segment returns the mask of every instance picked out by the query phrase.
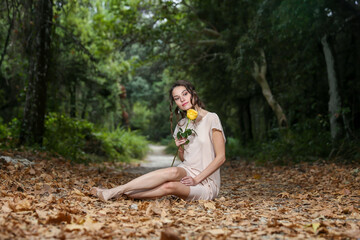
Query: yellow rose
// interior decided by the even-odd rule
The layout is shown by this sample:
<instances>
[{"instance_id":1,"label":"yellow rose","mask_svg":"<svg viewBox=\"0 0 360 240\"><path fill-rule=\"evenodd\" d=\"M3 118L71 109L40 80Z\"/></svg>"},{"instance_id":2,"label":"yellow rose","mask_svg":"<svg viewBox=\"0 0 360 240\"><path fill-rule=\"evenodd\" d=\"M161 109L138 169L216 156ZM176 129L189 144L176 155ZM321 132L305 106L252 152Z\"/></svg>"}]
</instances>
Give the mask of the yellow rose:
<instances>
[{"instance_id":1,"label":"yellow rose","mask_svg":"<svg viewBox=\"0 0 360 240\"><path fill-rule=\"evenodd\" d=\"M192 109L188 109L187 112L187 118L191 120L195 120L197 118L198 114L198 112L196 110Z\"/></svg>"}]
</instances>

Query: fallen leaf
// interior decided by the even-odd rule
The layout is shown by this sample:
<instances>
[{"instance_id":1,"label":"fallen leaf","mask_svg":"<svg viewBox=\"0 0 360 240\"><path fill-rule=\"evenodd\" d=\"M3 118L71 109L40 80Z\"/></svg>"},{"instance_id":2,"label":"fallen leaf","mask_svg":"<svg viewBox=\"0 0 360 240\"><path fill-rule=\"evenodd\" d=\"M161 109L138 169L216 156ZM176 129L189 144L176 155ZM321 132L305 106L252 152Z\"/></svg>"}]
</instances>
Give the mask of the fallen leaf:
<instances>
[{"instance_id":1,"label":"fallen leaf","mask_svg":"<svg viewBox=\"0 0 360 240\"><path fill-rule=\"evenodd\" d=\"M215 204L212 202L205 202L204 205L204 207L208 209L212 209L215 210L216 208Z\"/></svg>"},{"instance_id":2,"label":"fallen leaf","mask_svg":"<svg viewBox=\"0 0 360 240\"><path fill-rule=\"evenodd\" d=\"M72 192L71 190L71 194L72 194L84 197L85 196L82 192L75 188L74 188Z\"/></svg>"},{"instance_id":3,"label":"fallen leaf","mask_svg":"<svg viewBox=\"0 0 360 240\"><path fill-rule=\"evenodd\" d=\"M15 207L16 211L26 211L31 210L31 206L32 202L30 200L26 199L23 200L15 204Z\"/></svg>"},{"instance_id":4,"label":"fallen leaf","mask_svg":"<svg viewBox=\"0 0 360 240\"><path fill-rule=\"evenodd\" d=\"M76 223L66 225L65 229L69 231L80 230L87 229L85 230L92 231L98 231L105 225L102 223L100 223L93 220L92 219L90 216L87 216L85 221L84 222L80 224L76 224Z\"/></svg>"},{"instance_id":5,"label":"fallen leaf","mask_svg":"<svg viewBox=\"0 0 360 240\"><path fill-rule=\"evenodd\" d=\"M349 190L345 188L343 189L339 192L341 195L347 196L351 194L350 190Z\"/></svg>"},{"instance_id":6,"label":"fallen leaf","mask_svg":"<svg viewBox=\"0 0 360 240\"><path fill-rule=\"evenodd\" d=\"M47 219L46 224L59 224L63 222L70 223L71 223L71 218L70 214L65 213L61 212L60 212L54 217L51 216Z\"/></svg>"},{"instance_id":7,"label":"fallen leaf","mask_svg":"<svg viewBox=\"0 0 360 240\"><path fill-rule=\"evenodd\" d=\"M206 231L215 236L224 235L225 233L226 232L222 229L210 229L212 230L208 230Z\"/></svg>"},{"instance_id":8,"label":"fallen leaf","mask_svg":"<svg viewBox=\"0 0 360 240\"><path fill-rule=\"evenodd\" d=\"M35 211L38 217L39 218L44 219L48 218L47 217L48 212L46 211L36 209Z\"/></svg>"},{"instance_id":9,"label":"fallen leaf","mask_svg":"<svg viewBox=\"0 0 360 240\"><path fill-rule=\"evenodd\" d=\"M6 204L2 206L1 211L5 213L9 213L13 211L9 206L9 204L8 203L4 203Z\"/></svg>"},{"instance_id":10,"label":"fallen leaf","mask_svg":"<svg viewBox=\"0 0 360 240\"><path fill-rule=\"evenodd\" d=\"M179 238L179 233L175 230L171 228L167 228L161 232L160 240L181 240L180 236Z\"/></svg>"},{"instance_id":11,"label":"fallen leaf","mask_svg":"<svg viewBox=\"0 0 360 240\"><path fill-rule=\"evenodd\" d=\"M259 174L255 174L254 173L253 178L258 180L261 179L262 176Z\"/></svg>"},{"instance_id":12,"label":"fallen leaf","mask_svg":"<svg viewBox=\"0 0 360 240\"><path fill-rule=\"evenodd\" d=\"M321 225L318 221L317 223L312 223L312 228L314 232L315 234L316 232L320 226Z\"/></svg>"},{"instance_id":13,"label":"fallen leaf","mask_svg":"<svg viewBox=\"0 0 360 240\"><path fill-rule=\"evenodd\" d=\"M282 192L277 195L277 196L283 198L289 198L290 196L291 195L287 192Z\"/></svg>"}]
</instances>

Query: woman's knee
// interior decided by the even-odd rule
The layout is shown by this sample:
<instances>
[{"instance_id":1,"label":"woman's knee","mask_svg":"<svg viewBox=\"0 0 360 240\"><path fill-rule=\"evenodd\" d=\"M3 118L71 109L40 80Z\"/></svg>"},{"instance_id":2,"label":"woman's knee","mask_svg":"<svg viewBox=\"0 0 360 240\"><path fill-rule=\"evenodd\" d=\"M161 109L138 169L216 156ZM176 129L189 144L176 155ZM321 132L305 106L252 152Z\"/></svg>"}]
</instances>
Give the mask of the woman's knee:
<instances>
[{"instance_id":1,"label":"woman's knee","mask_svg":"<svg viewBox=\"0 0 360 240\"><path fill-rule=\"evenodd\" d=\"M175 192L176 192L176 191L178 187L178 182L167 182L163 184L162 184L161 188L165 191L166 194L171 194Z\"/></svg>"},{"instance_id":2,"label":"woman's knee","mask_svg":"<svg viewBox=\"0 0 360 240\"><path fill-rule=\"evenodd\" d=\"M185 200L188 196L190 192L190 187L184 185L179 182L166 182L161 186L163 195L174 195L179 197Z\"/></svg>"},{"instance_id":3,"label":"woman's knee","mask_svg":"<svg viewBox=\"0 0 360 240\"><path fill-rule=\"evenodd\" d=\"M186 176L186 174L185 170L179 167L172 167L167 169L168 177L169 180L179 180L184 177Z\"/></svg>"}]
</instances>

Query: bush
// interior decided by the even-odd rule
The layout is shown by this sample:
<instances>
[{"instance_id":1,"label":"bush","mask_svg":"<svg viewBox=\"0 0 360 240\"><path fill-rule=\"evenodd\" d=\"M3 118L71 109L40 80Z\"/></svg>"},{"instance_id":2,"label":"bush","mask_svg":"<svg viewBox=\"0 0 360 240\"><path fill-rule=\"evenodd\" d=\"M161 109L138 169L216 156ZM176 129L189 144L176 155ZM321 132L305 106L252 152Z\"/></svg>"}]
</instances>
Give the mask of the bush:
<instances>
[{"instance_id":1,"label":"bush","mask_svg":"<svg viewBox=\"0 0 360 240\"><path fill-rule=\"evenodd\" d=\"M320 158L327 158L332 150L332 146L330 134L327 128L322 121L316 120L308 120L298 124L294 124L290 129L280 129L278 128L270 130L267 135L267 139L262 142L250 142L243 146L241 146L240 140L229 137L227 139L226 152L228 158L239 156L252 159L259 163L271 162L277 164L285 164L289 162L316 161Z\"/></svg>"},{"instance_id":2,"label":"bush","mask_svg":"<svg viewBox=\"0 0 360 240\"><path fill-rule=\"evenodd\" d=\"M119 128L112 132L97 129L93 124L87 121L70 118L62 114L54 113L49 113L45 119L45 132L42 149L53 152L75 161L85 162L94 160L129 161L132 159L140 159L144 158L148 150L148 141L136 131L132 131ZM15 147L20 131L20 122L15 117L9 124L3 124L0 120L0 147L9 148Z\"/></svg>"},{"instance_id":3,"label":"bush","mask_svg":"<svg viewBox=\"0 0 360 240\"><path fill-rule=\"evenodd\" d=\"M79 160L85 156L84 148L85 149L87 141L91 139L92 134L95 130L93 124L86 121L74 119L68 117L62 114L53 113L49 113L45 119L45 129L46 129L43 141L43 147L48 150L53 151L61 155L69 158L73 160Z\"/></svg>"},{"instance_id":4,"label":"bush","mask_svg":"<svg viewBox=\"0 0 360 240\"><path fill-rule=\"evenodd\" d=\"M118 129L113 132L103 131L96 129L92 123L82 120L73 119L60 114L50 113L46 118L46 131L44 139L44 145L45 149L59 153L61 155L77 161L87 161L93 157L115 161L128 161L131 159L141 159L146 155L148 148L148 143L145 138L130 130Z\"/></svg>"},{"instance_id":5,"label":"bush","mask_svg":"<svg viewBox=\"0 0 360 240\"><path fill-rule=\"evenodd\" d=\"M134 129L139 129L143 131L144 132L146 132L150 125L150 118L152 114L152 113L147 107L144 103L140 102L136 102L133 106L133 115L131 119L131 127Z\"/></svg>"},{"instance_id":6,"label":"bush","mask_svg":"<svg viewBox=\"0 0 360 240\"><path fill-rule=\"evenodd\" d=\"M343 140L338 142L336 148L332 149L332 151L330 155L331 158L337 161L345 163L351 163L353 162L360 163L360 140L358 139L354 139L351 141L350 141L346 139Z\"/></svg>"},{"instance_id":7,"label":"bush","mask_svg":"<svg viewBox=\"0 0 360 240\"><path fill-rule=\"evenodd\" d=\"M256 151L255 149L258 148L254 145L249 143L245 146L242 146L240 140L232 137L227 137L226 146L226 158L229 159L233 159L239 157L252 157L255 155Z\"/></svg>"},{"instance_id":8,"label":"bush","mask_svg":"<svg viewBox=\"0 0 360 240\"><path fill-rule=\"evenodd\" d=\"M260 152L254 156L258 162L265 162L270 161L279 164L283 164L291 162L313 161L322 158L327 158L332 148L330 133L322 123L317 120L310 119L299 124L294 124L290 129L272 129L269 133L269 141L260 144Z\"/></svg>"},{"instance_id":9,"label":"bush","mask_svg":"<svg viewBox=\"0 0 360 240\"><path fill-rule=\"evenodd\" d=\"M20 132L20 121L16 118L15 117L12 121L6 124L2 123L2 121L0 118L0 147L6 147L8 148L13 147L16 145L18 136L19 136Z\"/></svg>"},{"instance_id":10,"label":"bush","mask_svg":"<svg viewBox=\"0 0 360 240\"><path fill-rule=\"evenodd\" d=\"M112 132L106 132L102 133L100 137L104 142L104 150L109 153L110 157L114 159L120 158L124 161L132 159L140 159L144 158L148 150L148 142L144 136L139 135L136 131L132 131L119 128Z\"/></svg>"}]
</instances>

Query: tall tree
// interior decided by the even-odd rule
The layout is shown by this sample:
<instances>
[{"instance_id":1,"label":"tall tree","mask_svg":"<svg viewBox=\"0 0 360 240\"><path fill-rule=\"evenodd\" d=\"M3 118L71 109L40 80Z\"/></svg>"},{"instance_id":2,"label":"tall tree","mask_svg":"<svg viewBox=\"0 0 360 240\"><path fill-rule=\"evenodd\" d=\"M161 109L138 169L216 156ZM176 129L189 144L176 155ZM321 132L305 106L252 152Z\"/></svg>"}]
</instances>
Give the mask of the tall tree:
<instances>
[{"instance_id":1,"label":"tall tree","mask_svg":"<svg viewBox=\"0 0 360 240\"><path fill-rule=\"evenodd\" d=\"M44 123L47 95L48 73L50 65L51 41L51 33L53 14L53 0L39 0L37 1L25 1L25 10L28 39L25 43L26 51L28 56L29 66L28 84L26 92L26 100L20 136L20 144L42 144L44 132Z\"/></svg>"},{"instance_id":2,"label":"tall tree","mask_svg":"<svg viewBox=\"0 0 360 240\"><path fill-rule=\"evenodd\" d=\"M340 119L343 119L340 117L341 107L341 99L339 93L338 83L338 79L335 66L335 58L333 54L333 50L331 49L331 45L329 44L328 35L325 35L321 40L321 45L322 43L327 69L328 80L329 88L329 100L328 107L329 105L330 123L330 128L331 136L334 142L340 138L342 134L342 128Z\"/></svg>"},{"instance_id":3,"label":"tall tree","mask_svg":"<svg viewBox=\"0 0 360 240\"><path fill-rule=\"evenodd\" d=\"M0 69L7 52L7 48L9 44L12 31L13 31L15 20L16 13L17 11L17 7L18 3L14 0L11 1L7 0L6 0L5 5L7 9L8 28L6 36L6 39L3 48L0 58Z\"/></svg>"},{"instance_id":4,"label":"tall tree","mask_svg":"<svg viewBox=\"0 0 360 240\"><path fill-rule=\"evenodd\" d=\"M267 65L265 56L265 52L262 48L260 51L260 61L259 59L260 64L258 64L255 60L254 63L254 67L252 75L256 81L260 86L262 90L263 95L271 108L274 112L276 116L278 123L279 127L287 127L287 119L284 113L282 108L273 95L268 83L266 76L267 70Z\"/></svg>"}]
</instances>

